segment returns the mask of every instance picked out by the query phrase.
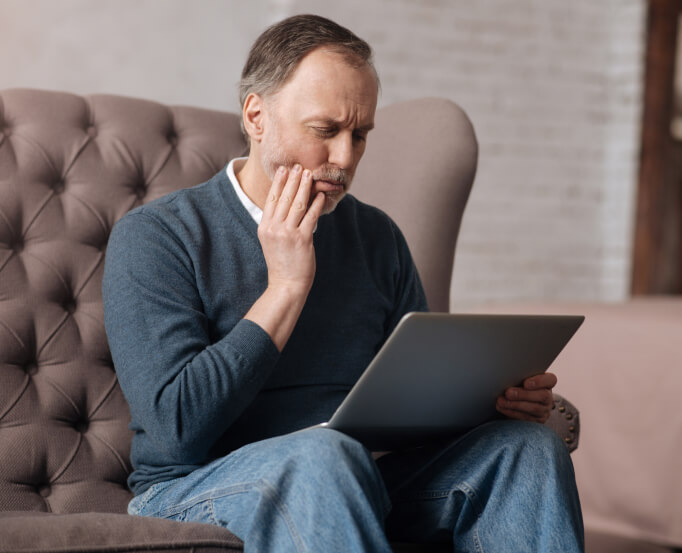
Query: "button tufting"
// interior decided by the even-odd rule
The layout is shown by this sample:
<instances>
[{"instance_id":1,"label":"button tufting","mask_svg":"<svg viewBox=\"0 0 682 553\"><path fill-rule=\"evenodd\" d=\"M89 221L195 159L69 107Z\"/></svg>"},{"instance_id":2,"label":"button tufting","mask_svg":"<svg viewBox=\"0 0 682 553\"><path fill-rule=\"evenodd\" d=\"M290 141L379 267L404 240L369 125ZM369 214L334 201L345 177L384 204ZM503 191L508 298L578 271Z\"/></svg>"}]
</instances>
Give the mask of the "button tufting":
<instances>
[{"instance_id":1,"label":"button tufting","mask_svg":"<svg viewBox=\"0 0 682 553\"><path fill-rule=\"evenodd\" d=\"M38 372L38 365L35 363L29 363L25 365L24 369L27 374L32 377L36 375Z\"/></svg>"},{"instance_id":2,"label":"button tufting","mask_svg":"<svg viewBox=\"0 0 682 553\"><path fill-rule=\"evenodd\" d=\"M54 184L52 188L54 192L54 193L59 194L63 193L65 189L65 183L63 180L59 180L54 183Z\"/></svg>"},{"instance_id":3,"label":"button tufting","mask_svg":"<svg viewBox=\"0 0 682 553\"><path fill-rule=\"evenodd\" d=\"M147 188L144 184L140 184L135 187L135 193L138 198L138 199L142 199L146 196L147 192Z\"/></svg>"},{"instance_id":4,"label":"button tufting","mask_svg":"<svg viewBox=\"0 0 682 553\"><path fill-rule=\"evenodd\" d=\"M51 493L51 488L49 484L45 484L47 485L40 485L37 490L39 495L44 498L47 498Z\"/></svg>"},{"instance_id":5,"label":"button tufting","mask_svg":"<svg viewBox=\"0 0 682 553\"><path fill-rule=\"evenodd\" d=\"M86 132L90 137L95 138L97 135L97 128L93 125L91 125L86 128Z\"/></svg>"},{"instance_id":6,"label":"button tufting","mask_svg":"<svg viewBox=\"0 0 682 553\"><path fill-rule=\"evenodd\" d=\"M68 312L69 314L73 314L76 311L77 305L76 301L73 299L66 301L63 305L64 310Z\"/></svg>"},{"instance_id":7,"label":"button tufting","mask_svg":"<svg viewBox=\"0 0 682 553\"><path fill-rule=\"evenodd\" d=\"M167 136L167 140L173 147L177 146L178 140L178 136L174 131L170 131Z\"/></svg>"},{"instance_id":8,"label":"button tufting","mask_svg":"<svg viewBox=\"0 0 682 553\"><path fill-rule=\"evenodd\" d=\"M17 238L12 245L12 249L13 249L15 253L20 253L22 252L24 248L24 244L23 239L21 237Z\"/></svg>"},{"instance_id":9,"label":"button tufting","mask_svg":"<svg viewBox=\"0 0 682 553\"><path fill-rule=\"evenodd\" d=\"M89 427L89 422L85 420L81 420L76 423L74 427L77 432L81 433L85 433L88 431Z\"/></svg>"}]
</instances>

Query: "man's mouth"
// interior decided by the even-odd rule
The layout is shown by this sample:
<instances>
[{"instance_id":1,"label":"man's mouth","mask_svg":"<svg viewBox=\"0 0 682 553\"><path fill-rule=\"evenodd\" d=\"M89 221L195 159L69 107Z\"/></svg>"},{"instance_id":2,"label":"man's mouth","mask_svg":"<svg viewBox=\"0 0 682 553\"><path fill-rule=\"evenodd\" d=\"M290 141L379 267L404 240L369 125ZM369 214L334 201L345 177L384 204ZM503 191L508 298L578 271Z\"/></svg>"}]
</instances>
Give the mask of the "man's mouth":
<instances>
[{"instance_id":1,"label":"man's mouth","mask_svg":"<svg viewBox=\"0 0 682 553\"><path fill-rule=\"evenodd\" d=\"M342 183L337 181L325 180L319 179L321 180L315 180L313 184L313 190L317 192L321 191L325 193L342 193L345 189L345 185Z\"/></svg>"}]
</instances>

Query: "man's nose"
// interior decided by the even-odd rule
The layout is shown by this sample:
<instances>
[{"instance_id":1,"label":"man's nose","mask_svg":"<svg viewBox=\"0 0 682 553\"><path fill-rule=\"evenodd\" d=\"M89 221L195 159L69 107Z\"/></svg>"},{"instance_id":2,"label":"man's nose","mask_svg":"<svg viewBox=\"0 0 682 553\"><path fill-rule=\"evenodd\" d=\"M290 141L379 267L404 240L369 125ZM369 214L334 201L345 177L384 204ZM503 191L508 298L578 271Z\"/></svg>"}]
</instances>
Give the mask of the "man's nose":
<instances>
[{"instance_id":1,"label":"man's nose","mask_svg":"<svg viewBox=\"0 0 682 553\"><path fill-rule=\"evenodd\" d=\"M329 143L329 154L328 159L329 163L343 169L347 169L352 167L354 156L352 133L341 132Z\"/></svg>"}]
</instances>

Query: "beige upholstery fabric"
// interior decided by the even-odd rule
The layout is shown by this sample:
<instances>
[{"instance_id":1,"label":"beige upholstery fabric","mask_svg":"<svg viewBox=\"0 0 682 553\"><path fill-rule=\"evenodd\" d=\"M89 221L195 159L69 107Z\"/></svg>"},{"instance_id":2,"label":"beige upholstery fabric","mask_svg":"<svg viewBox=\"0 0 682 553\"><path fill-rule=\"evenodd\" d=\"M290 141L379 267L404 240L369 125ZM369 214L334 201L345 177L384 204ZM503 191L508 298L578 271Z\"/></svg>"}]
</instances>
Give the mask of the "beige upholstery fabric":
<instances>
[{"instance_id":1,"label":"beige upholstery fabric","mask_svg":"<svg viewBox=\"0 0 682 553\"><path fill-rule=\"evenodd\" d=\"M144 101L104 96L85 98L65 94L30 91L6 91L0 98L0 355L0 510L41 510L65 513L91 510L123 512L130 497L125 481L129 468L128 410L116 381L103 326L101 280L106 243L113 224L129 209L185 185L202 182L221 168L226 159L244 150L236 116L186 108L170 108Z\"/></svg>"},{"instance_id":2,"label":"beige upholstery fabric","mask_svg":"<svg viewBox=\"0 0 682 553\"><path fill-rule=\"evenodd\" d=\"M168 107L150 101L103 95L83 97L63 93L29 90L0 91L0 511L44 511L56 513L123 513L131 496L125 484L129 466L129 411L117 383L105 336L100 288L105 249L112 225L128 210L174 190L204 181L245 150L237 115L185 107ZM381 109L352 191L383 208L399 222L414 253L433 310L447 310L454 244L476 165L476 143L470 123L458 107L445 100L418 100ZM99 523L117 528L121 545L127 542L139 520L125 517ZM0 533L21 524L25 531L39 522L33 517L0 519ZM78 515L62 526L51 517L38 523L50 528L88 527L88 517Z\"/></svg>"},{"instance_id":3,"label":"beige upholstery fabric","mask_svg":"<svg viewBox=\"0 0 682 553\"><path fill-rule=\"evenodd\" d=\"M456 241L470 186L475 174L478 151L472 126L465 114L452 102L440 98L396 104L378 111L376 118L376 129L370 134L365 159L361 162L352 192L361 200L380 207L391 215L405 235L420 273L432 311L449 311L449 295Z\"/></svg>"},{"instance_id":4,"label":"beige upholstery fabric","mask_svg":"<svg viewBox=\"0 0 682 553\"><path fill-rule=\"evenodd\" d=\"M559 377L558 391L566 395L579 406L582 425L580 446L573 457L586 526L588 530L656 544L682 547L682 411L679 407L682 384L682 297L637 299L621 304L511 304L486 306L478 311L503 312L585 314L586 321L551 368ZM604 547L604 539L601 535L593 542Z\"/></svg>"},{"instance_id":5,"label":"beige upholstery fabric","mask_svg":"<svg viewBox=\"0 0 682 553\"><path fill-rule=\"evenodd\" d=\"M0 512L0 553L16 553L34 551L51 551L87 553L92 552L120 553L142 551L154 551L158 553L176 553L184 551L188 553L235 552L243 551L243 545L237 537L221 528L206 524L182 523L161 519L154 519L118 514L85 513L74 516L43 513Z\"/></svg>"}]
</instances>

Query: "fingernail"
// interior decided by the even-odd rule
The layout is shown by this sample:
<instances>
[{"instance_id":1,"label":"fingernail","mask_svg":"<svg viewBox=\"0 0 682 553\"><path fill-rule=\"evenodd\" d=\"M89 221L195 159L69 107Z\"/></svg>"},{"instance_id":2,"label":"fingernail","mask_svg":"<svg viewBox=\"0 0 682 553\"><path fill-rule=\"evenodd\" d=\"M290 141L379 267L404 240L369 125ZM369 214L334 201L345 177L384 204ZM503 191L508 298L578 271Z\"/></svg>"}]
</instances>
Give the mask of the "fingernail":
<instances>
[{"instance_id":1,"label":"fingernail","mask_svg":"<svg viewBox=\"0 0 682 553\"><path fill-rule=\"evenodd\" d=\"M304 178L308 178L312 175L311 174L310 170L306 169L305 171L304 169L303 176Z\"/></svg>"},{"instance_id":2,"label":"fingernail","mask_svg":"<svg viewBox=\"0 0 682 553\"><path fill-rule=\"evenodd\" d=\"M301 166L299 164L295 164L293 168L294 171L298 173L299 172L301 171Z\"/></svg>"},{"instance_id":3,"label":"fingernail","mask_svg":"<svg viewBox=\"0 0 682 553\"><path fill-rule=\"evenodd\" d=\"M277 171L280 175L284 173L285 171L285 167L283 166L279 166L278 170Z\"/></svg>"},{"instance_id":4,"label":"fingernail","mask_svg":"<svg viewBox=\"0 0 682 553\"><path fill-rule=\"evenodd\" d=\"M536 387L536 382L533 380L528 380L526 386L527 388L532 389Z\"/></svg>"}]
</instances>

